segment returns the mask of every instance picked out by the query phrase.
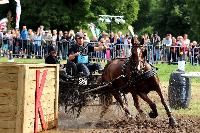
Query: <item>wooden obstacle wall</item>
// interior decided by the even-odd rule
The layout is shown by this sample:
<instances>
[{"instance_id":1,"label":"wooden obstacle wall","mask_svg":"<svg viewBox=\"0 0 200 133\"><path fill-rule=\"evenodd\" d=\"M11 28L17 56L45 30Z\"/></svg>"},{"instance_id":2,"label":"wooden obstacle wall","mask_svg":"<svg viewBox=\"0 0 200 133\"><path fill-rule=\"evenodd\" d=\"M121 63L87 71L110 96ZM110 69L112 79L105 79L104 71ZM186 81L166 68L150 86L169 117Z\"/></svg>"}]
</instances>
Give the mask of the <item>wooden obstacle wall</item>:
<instances>
[{"instance_id":1,"label":"wooden obstacle wall","mask_svg":"<svg viewBox=\"0 0 200 133\"><path fill-rule=\"evenodd\" d=\"M36 71L39 71L40 73L39 81L41 82L41 78L45 70L47 70L46 80L45 80L43 89L40 101L41 101L41 107L43 111L44 119L47 129L57 128L58 122L58 104L59 82L59 69L58 65L32 64L5 64L1 63L0 66L0 133L34 133L35 114L36 88ZM42 128L39 115L36 117L38 120L38 127L35 131L42 131Z\"/></svg>"}]
</instances>

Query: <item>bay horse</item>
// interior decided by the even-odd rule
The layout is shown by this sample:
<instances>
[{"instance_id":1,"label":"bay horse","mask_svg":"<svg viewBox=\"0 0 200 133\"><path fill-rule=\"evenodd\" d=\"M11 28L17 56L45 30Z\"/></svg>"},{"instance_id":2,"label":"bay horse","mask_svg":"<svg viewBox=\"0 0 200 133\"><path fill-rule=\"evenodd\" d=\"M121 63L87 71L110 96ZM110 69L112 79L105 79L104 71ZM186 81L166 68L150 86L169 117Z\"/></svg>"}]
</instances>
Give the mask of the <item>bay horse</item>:
<instances>
[{"instance_id":1,"label":"bay horse","mask_svg":"<svg viewBox=\"0 0 200 133\"><path fill-rule=\"evenodd\" d=\"M140 107L139 101L138 99L139 97L149 104L150 107L152 111L149 113L149 117L152 118L156 118L158 115L156 104L149 98L147 94L152 91L156 91L160 98L163 106L164 106L167 115L169 119L169 122L170 126L173 126L177 124L177 123L174 117L173 117L169 107L166 103L162 93L161 91L161 87L159 79L156 73L155 67L148 63L145 57L147 53L144 47L139 45L140 44L134 44L131 49L131 56L127 59L116 59L110 62L106 65L102 74L102 82L108 85L105 88L108 93L109 94L113 95L116 100L120 105L125 112L126 116L131 117L130 112L124 103L122 99L121 94L124 94L131 93L134 101L134 105L139 113L139 114L143 114L143 110ZM106 109L102 110L100 118L101 117L103 117L108 107Z\"/></svg>"}]
</instances>

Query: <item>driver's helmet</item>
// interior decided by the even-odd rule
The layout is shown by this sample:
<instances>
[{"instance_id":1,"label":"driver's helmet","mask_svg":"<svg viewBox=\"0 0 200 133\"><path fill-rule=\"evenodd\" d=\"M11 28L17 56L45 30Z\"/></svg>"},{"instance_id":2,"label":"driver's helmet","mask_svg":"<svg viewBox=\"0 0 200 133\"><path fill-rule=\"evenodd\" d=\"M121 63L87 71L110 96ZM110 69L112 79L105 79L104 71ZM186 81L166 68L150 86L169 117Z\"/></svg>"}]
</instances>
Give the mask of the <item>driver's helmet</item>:
<instances>
[{"instance_id":1,"label":"driver's helmet","mask_svg":"<svg viewBox=\"0 0 200 133\"><path fill-rule=\"evenodd\" d=\"M82 32L77 32L75 35L75 39L80 38L78 37L82 37L83 39L84 35Z\"/></svg>"}]
</instances>

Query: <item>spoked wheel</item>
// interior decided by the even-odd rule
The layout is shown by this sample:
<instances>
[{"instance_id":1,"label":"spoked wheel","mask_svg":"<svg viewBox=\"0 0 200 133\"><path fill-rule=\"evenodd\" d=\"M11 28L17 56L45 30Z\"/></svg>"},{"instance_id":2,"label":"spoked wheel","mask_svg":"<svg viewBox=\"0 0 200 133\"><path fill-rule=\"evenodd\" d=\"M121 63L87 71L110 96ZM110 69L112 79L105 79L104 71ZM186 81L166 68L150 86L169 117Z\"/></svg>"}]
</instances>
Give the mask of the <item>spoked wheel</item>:
<instances>
[{"instance_id":1,"label":"spoked wheel","mask_svg":"<svg viewBox=\"0 0 200 133\"><path fill-rule=\"evenodd\" d=\"M79 90L75 90L69 95L71 95L69 101L71 102L67 104L66 102L65 111L72 119L79 117L81 110L81 109L83 106L83 101L84 103L83 98L83 96L80 92Z\"/></svg>"},{"instance_id":2,"label":"spoked wheel","mask_svg":"<svg viewBox=\"0 0 200 133\"><path fill-rule=\"evenodd\" d=\"M87 92L88 89L88 91L99 86L100 78L102 76L96 76L92 75L87 81L87 84L80 84L80 81L78 77L73 79L74 80L67 80L67 81L63 83L61 81L60 86L60 92L59 97L61 106L64 106L65 113L70 119L74 119L78 117L79 117L82 108L90 104L100 104L98 101L93 101L95 100L98 99L98 91L95 91Z\"/></svg>"},{"instance_id":3,"label":"spoked wheel","mask_svg":"<svg viewBox=\"0 0 200 133\"><path fill-rule=\"evenodd\" d=\"M71 94L74 90L75 86L72 85L74 84L67 82L60 82L59 91L59 106L65 106L65 107L70 105L71 103L71 101L72 97L71 99L72 94Z\"/></svg>"}]
</instances>

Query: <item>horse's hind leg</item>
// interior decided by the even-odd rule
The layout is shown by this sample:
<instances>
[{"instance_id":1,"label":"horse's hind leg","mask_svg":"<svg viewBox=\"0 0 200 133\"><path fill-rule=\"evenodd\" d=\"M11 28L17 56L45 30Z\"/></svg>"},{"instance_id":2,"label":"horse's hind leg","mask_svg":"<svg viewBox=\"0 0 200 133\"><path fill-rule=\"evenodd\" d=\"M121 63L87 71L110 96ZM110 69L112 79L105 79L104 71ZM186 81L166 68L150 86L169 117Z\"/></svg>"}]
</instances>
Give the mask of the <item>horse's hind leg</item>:
<instances>
[{"instance_id":1,"label":"horse's hind leg","mask_svg":"<svg viewBox=\"0 0 200 133\"><path fill-rule=\"evenodd\" d=\"M112 103L113 102L112 99L112 95L110 94L102 94L104 95L100 95L100 102L102 105L102 110L100 114L100 119L103 118L103 117L106 113L108 109Z\"/></svg>"},{"instance_id":2,"label":"horse's hind leg","mask_svg":"<svg viewBox=\"0 0 200 133\"><path fill-rule=\"evenodd\" d=\"M124 99L123 99L126 105L128 106L128 101L125 93L122 94L122 95Z\"/></svg>"},{"instance_id":3,"label":"horse's hind leg","mask_svg":"<svg viewBox=\"0 0 200 133\"><path fill-rule=\"evenodd\" d=\"M121 96L119 92L114 92L116 93L112 93L112 94L116 100L118 102L119 102L120 105L125 112L125 114L127 117L131 117L130 112L126 106L124 104Z\"/></svg>"},{"instance_id":4,"label":"horse's hind leg","mask_svg":"<svg viewBox=\"0 0 200 133\"><path fill-rule=\"evenodd\" d=\"M139 113L139 114L143 114L143 110L140 108L138 96L135 92L131 92L134 102L134 105Z\"/></svg>"},{"instance_id":5,"label":"horse's hind leg","mask_svg":"<svg viewBox=\"0 0 200 133\"><path fill-rule=\"evenodd\" d=\"M158 116L157 107L156 109L156 104L150 99L149 98L147 95L148 94L143 93L139 93L139 96L146 102L147 102L152 110L149 114L149 117L151 118L155 118Z\"/></svg>"},{"instance_id":6,"label":"horse's hind leg","mask_svg":"<svg viewBox=\"0 0 200 133\"><path fill-rule=\"evenodd\" d=\"M156 91L160 97L161 99L161 101L163 105L164 106L169 119L169 124L172 126L177 125L177 123L174 117L173 117L169 107L166 103L161 91L160 87L157 91L156 89Z\"/></svg>"}]
</instances>

